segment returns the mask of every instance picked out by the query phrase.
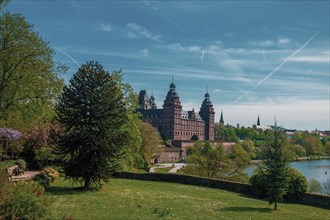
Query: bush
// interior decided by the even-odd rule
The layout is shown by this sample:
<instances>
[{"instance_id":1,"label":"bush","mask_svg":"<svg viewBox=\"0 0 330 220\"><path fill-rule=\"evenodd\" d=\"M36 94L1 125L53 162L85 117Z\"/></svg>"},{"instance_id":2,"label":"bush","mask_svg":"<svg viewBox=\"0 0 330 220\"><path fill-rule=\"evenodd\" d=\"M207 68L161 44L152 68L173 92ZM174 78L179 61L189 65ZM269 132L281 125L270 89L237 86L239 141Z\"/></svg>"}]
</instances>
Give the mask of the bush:
<instances>
[{"instance_id":1,"label":"bush","mask_svg":"<svg viewBox=\"0 0 330 220\"><path fill-rule=\"evenodd\" d=\"M26 170L26 166L27 168L26 163L23 159L19 159L17 160L16 161L16 165L18 165L18 167L22 170Z\"/></svg>"},{"instance_id":2,"label":"bush","mask_svg":"<svg viewBox=\"0 0 330 220\"><path fill-rule=\"evenodd\" d=\"M259 169L257 169L254 174L254 175L251 176L250 181L253 194L259 197L261 197L263 198L267 196L267 189L266 185L265 185L267 181L266 178L266 173L263 173L263 171Z\"/></svg>"},{"instance_id":3,"label":"bush","mask_svg":"<svg viewBox=\"0 0 330 220\"><path fill-rule=\"evenodd\" d=\"M40 173L35 176L33 178L34 181L39 183L41 186L46 187L50 185L51 179L47 174L43 173Z\"/></svg>"},{"instance_id":4,"label":"bush","mask_svg":"<svg viewBox=\"0 0 330 220\"><path fill-rule=\"evenodd\" d=\"M288 190L284 198L288 200L293 200L301 198L307 190L307 181L304 175L303 175L297 170L291 167L290 167L288 171L289 175L289 181Z\"/></svg>"},{"instance_id":5,"label":"bush","mask_svg":"<svg viewBox=\"0 0 330 220\"><path fill-rule=\"evenodd\" d=\"M59 172L54 169L50 167L48 167L40 171L42 172L38 174L32 179L37 182L41 185L45 187L49 186L51 182L52 182L59 177Z\"/></svg>"},{"instance_id":6,"label":"bush","mask_svg":"<svg viewBox=\"0 0 330 220\"><path fill-rule=\"evenodd\" d=\"M2 216L2 218L7 219L39 219L45 217L47 213L47 211L40 198L39 198L35 195L31 193L22 191L23 190L18 190L13 193L8 199L4 205L0 208L0 212Z\"/></svg>"},{"instance_id":7,"label":"bush","mask_svg":"<svg viewBox=\"0 0 330 220\"><path fill-rule=\"evenodd\" d=\"M44 188L38 184L31 181L18 182L14 184L10 182L6 178L6 181L0 183L5 183L0 185L0 219L39 219L44 217L47 213L41 197L44 193Z\"/></svg>"},{"instance_id":8,"label":"bush","mask_svg":"<svg viewBox=\"0 0 330 220\"><path fill-rule=\"evenodd\" d=\"M53 168L51 167L46 167L48 168L44 168L42 171L42 173L46 174L49 178L50 177L52 183L55 179L56 180L59 176L59 172Z\"/></svg>"},{"instance_id":9,"label":"bush","mask_svg":"<svg viewBox=\"0 0 330 220\"><path fill-rule=\"evenodd\" d=\"M296 199L301 198L306 191L307 189L307 183L306 179L300 172L295 169L291 167L288 170L288 176L289 178L287 191L284 197L284 199L288 200L292 200ZM266 197L267 195L267 187L266 183L267 173L262 170L259 168L255 173L250 179L250 181L253 192L256 196L262 197Z\"/></svg>"}]
</instances>

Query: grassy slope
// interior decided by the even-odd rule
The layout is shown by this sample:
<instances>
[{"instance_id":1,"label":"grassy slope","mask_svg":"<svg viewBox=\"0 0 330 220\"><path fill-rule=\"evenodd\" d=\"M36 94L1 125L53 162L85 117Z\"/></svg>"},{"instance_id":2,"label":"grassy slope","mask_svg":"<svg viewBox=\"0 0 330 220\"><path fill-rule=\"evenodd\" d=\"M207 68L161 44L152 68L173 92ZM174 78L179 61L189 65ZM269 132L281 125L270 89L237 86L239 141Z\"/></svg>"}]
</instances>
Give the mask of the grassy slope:
<instances>
[{"instance_id":1,"label":"grassy slope","mask_svg":"<svg viewBox=\"0 0 330 220\"><path fill-rule=\"evenodd\" d=\"M63 217L65 214L67 218L71 216L75 219L155 219L159 218L164 219L291 219L330 219L330 211L328 210L307 206L291 204L279 204L279 208L276 212L272 210L273 206L269 206L267 202L250 198L239 194L220 190L194 186L168 183L142 181L122 179L113 179L109 183L105 184L99 192L84 192L73 189L70 183L58 181L46 193L51 202L50 208L53 216L58 219Z\"/></svg>"}]
</instances>

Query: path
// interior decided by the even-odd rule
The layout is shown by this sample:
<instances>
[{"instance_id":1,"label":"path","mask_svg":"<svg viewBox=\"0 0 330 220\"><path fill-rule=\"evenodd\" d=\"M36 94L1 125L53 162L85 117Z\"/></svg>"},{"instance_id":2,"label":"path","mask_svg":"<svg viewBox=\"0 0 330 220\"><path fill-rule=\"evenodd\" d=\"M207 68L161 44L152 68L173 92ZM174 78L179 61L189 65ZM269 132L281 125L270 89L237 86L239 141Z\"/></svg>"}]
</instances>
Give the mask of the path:
<instances>
[{"instance_id":1,"label":"path","mask_svg":"<svg viewBox=\"0 0 330 220\"><path fill-rule=\"evenodd\" d=\"M168 163L164 164L160 164L156 167L151 167L149 170L150 173L155 173L157 168L160 168L173 167L170 171L169 169L169 173L175 173L180 169L186 165L187 164L181 163Z\"/></svg>"},{"instance_id":2,"label":"path","mask_svg":"<svg viewBox=\"0 0 330 220\"><path fill-rule=\"evenodd\" d=\"M14 176L14 174L10 180L11 181L15 181L24 180L31 179L36 175L40 173L40 171L25 171L24 174L18 176Z\"/></svg>"}]
</instances>

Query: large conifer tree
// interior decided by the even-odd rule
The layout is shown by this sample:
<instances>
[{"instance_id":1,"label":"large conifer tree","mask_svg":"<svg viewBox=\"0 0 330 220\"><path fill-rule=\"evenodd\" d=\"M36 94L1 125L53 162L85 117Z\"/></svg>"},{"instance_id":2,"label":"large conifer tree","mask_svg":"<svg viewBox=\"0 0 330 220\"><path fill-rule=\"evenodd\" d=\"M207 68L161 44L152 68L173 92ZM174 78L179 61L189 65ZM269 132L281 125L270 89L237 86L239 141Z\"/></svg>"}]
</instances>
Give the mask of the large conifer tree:
<instances>
[{"instance_id":1,"label":"large conifer tree","mask_svg":"<svg viewBox=\"0 0 330 220\"><path fill-rule=\"evenodd\" d=\"M112 174L117 168L124 151L123 147L128 141L128 136L127 131L122 127L129 121L126 112L126 108L121 89L112 77L99 63L91 61L81 66L77 73L72 78L69 85L65 87L56 107L59 120L63 127L63 131L59 138L59 153L64 157L64 168L66 177L80 182L84 182L84 188L90 188L92 184L100 186L102 181L108 181Z\"/></svg>"}]
</instances>

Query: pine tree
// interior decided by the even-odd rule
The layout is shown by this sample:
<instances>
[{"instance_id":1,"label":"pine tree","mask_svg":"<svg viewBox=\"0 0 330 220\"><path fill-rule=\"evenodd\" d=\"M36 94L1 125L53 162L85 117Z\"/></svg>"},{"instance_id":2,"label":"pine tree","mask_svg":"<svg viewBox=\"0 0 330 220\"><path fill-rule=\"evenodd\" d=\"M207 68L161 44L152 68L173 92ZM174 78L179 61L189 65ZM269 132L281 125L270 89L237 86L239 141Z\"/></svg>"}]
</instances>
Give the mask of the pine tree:
<instances>
[{"instance_id":1,"label":"pine tree","mask_svg":"<svg viewBox=\"0 0 330 220\"><path fill-rule=\"evenodd\" d=\"M97 186L101 186L101 181L108 181L114 171L119 168L121 159L125 151L124 147L127 143L128 139L128 131L122 127L129 121L126 113L127 109L122 92L116 81L99 63L91 61L80 67L80 68L70 81L69 85L65 87L56 107L58 118L63 127L63 131L59 137L59 144L58 151L64 160L64 168L66 177L75 181L84 182L84 188L90 188L92 184Z\"/></svg>"},{"instance_id":2,"label":"pine tree","mask_svg":"<svg viewBox=\"0 0 330 220\"><path fill-rule=\"evenodd\" d=\"M289 167L287 159L283 151L285 136L281 127L278 127L276 121L275 122L274 131L271 136L271 140L269 140L265 153L264 161L266 177L266 184L268 200L270 204L274 204L274 209L277 210L277 203L281 201L283 197L286 193L288 185L288 169Z\"/></svg>"}]
</instances>

